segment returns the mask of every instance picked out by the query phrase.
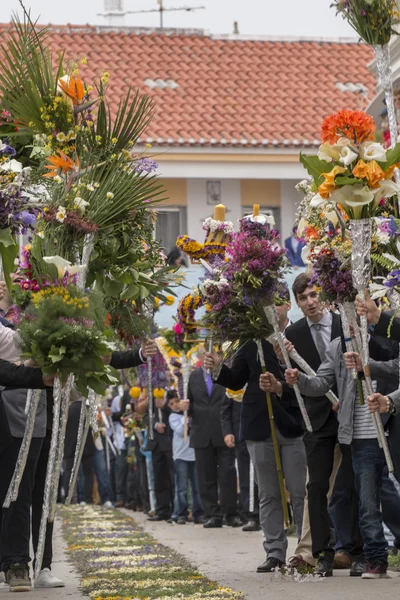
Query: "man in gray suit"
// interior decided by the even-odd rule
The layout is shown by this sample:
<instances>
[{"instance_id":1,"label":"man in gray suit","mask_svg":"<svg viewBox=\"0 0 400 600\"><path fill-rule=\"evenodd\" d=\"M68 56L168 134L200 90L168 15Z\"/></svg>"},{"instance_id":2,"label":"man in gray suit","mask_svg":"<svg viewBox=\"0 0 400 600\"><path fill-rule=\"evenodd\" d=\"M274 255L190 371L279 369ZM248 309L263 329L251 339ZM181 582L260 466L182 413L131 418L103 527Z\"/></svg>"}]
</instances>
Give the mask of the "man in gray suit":
<instances>
[{"instance_id":1,"label":"man in gray suit","mask_svg":"<svg viewBox=\"0 0 400 600\"><path fill-rule=\"evenodd\" d=\"M228 523L231 527L238 527L242 524L238 516L237 505L237 479L234 449L226 447L223 437L220 416L222 403L225 397L225 388L220 385L213 383L211 376L203 366L194 370L190 376L188 390L188 400L181 401L181 410L188 410L191 417L190 446L195 449L196 465L200 494L205 513L206 522L203 527L210 528L222 527L224 512ZM198 355L202 361L205 353L203 349ZM219 499L218 488L220 492L220 504Z\"/></svg>"}]
</instances>

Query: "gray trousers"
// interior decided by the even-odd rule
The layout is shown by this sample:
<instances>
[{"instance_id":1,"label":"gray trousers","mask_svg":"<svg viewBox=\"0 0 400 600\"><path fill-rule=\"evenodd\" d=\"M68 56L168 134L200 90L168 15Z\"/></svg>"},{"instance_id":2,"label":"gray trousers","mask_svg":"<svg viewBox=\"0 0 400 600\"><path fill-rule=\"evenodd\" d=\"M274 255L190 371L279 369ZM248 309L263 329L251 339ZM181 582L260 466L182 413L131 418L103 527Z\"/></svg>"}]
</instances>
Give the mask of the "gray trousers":
<instances>
[{"instance_id":1,"label":"gray trousers","mask_svg":"<svg viewBox=\"0 0 400 600\"><path fill-rule=\"evenodd\" d=\"M247 446L254 468L256 480L259 490L260 524L264 534L264 548L268 557L273 557L283 562L285 561L288 542L286 537L282 504L272 439L262 441L247 441ZM289 493L297 529L298 538L300 538L303 518L306 477L306 457L304 445L301 437L295 438L285 438L277 429L277 436L286 488Z\"/></svg>"}]
</instances>

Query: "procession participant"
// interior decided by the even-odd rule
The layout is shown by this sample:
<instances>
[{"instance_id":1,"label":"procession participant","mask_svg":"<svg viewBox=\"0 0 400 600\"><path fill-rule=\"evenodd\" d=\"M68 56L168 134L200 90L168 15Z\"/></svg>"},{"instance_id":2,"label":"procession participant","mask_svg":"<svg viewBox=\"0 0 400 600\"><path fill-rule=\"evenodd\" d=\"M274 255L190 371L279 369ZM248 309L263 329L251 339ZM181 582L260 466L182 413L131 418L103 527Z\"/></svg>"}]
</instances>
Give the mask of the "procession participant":
<instances>
[{"instance_id":1,"label":"procession participant","mask_svg":"<svg viewBox=\"0 0 400 600\"><path fill-rule=\"evenodd\" d=\"M347 369L343 355L344 343L341 338L336 338L330 345L326 352L326 357L315 376L308 376L295 369L288 369L285 374L286 381L291 385L298 383L300 391L312 397L318 397L333 387L336 383L340 400L338 419L339 423L338 438L342 445L350 446L356 486L359 498L359 524L364 544L364 554L367 561L361 578L374 579L386 577L388 552L382 525L381 505L384 501L381 488L386 466L383 450L379 446L374 425L367 404L361 404L356 381ZM325 566L329 569L324 576L332 575L332 564L327 562ZM400 498L397 493L397 508L395 513L400 514ZM261 384L264 388L267 384L261 376ZM358 365L361 369L361 360Z\"/></svg>"},{"instance_id":2,"label":"procession participant","mask_svg":"<svg viewBox=\"0 0 400 600\"><path fill-rule=\"evenodd\" d=\"M222 433L220 418L221 407L225 394L225 389L220 385L213 383L211 376L206 369L205 356L205 351L203 347L198 353L199 360L202 365L191 373L189 380L188 393L188 399L181 401L181 410L188 410L191 418L191 426L190 443L195 452L197 474L201 500L203 505L206 520L204 528L215 528L222 527L224 513L228 525L239 528L242 524L238 516L237 505L237 480L234 450L225 445ZM218 500L219 496L218 489L220 493L220 504Z\"/></svg>"},{"instance_id":3,"label":"procession participant","mask_svg":"<svg viewBox=\"0 0 400 600\"><path fill-rule=\"evenodd\" d=\"M281 496L265 395L259 388L259 378L262 371L258 355L256 342L249 342L242 347L236 355L231 368L222 366L217 382L233 390L240 390L246 386L242 404L240 428L240 439L245 440L254 468L259 491L260 522L264 535L264 547L267 559L257 568L257 572L269 573L282 566L285 562L288 542L286 537ZM274 417L286 485L290 495L298 535L300 539L303 516L306 474L306 463L304 447L302 441L302 418L293 392L284 382L283 373L271 344L263 339L262 346L268 371L277 378L272 397ZM217 369L222 359L214 352L206 354L204 366L211 369Z\"/></svg>"},{"instance_id":4,"label":"procession participant","mask_svg":"<svg viewBox=\"0 0 400 600\"><path fill-rule=\"evenodd\" d=\"M169 390L167 393L167 400L171 413L169 417L169 424L173 433L173 456L175 468L175 482L177 502L177 524L186 524L188 516L188 498L189 480L191 487L192 509L193 522L196 524L204 524L203 511L198 485L196 471L195 454L194 450L190 446L190 437L185 441L185 432L184 415L181 410L179 396L176 390Z\"/></svg>"},{"instance_id":5,"label":"procession participant","mask_svg":"<svg viewBox=\"0 0 400 600\"><path fill-rule=\"evenodd\" d=\"M313 432L306 432L303 439L307 457L308 475L306 505L304 516L302 538L289 565L296 568L306 563L316 567L316 574L331 574L333 566L334 548L331 538L331 521L328 509L328 503L342 458L337 442L338 421L330 400L322 394L317 398L304 397ZM318 292L307 274L303 273L296 277L292 288L297 304L305 316L286 329L285 334L302 358L316 371L324 360L330 341L341 336L340 316L328 311L320 301ZM343 523L344 531L341 537L352 541L350 550L357 559L361 549L361 541L357 528L353 529L348 519ZM355 559L351 565L351 574L355 576L363 572L363 566ZM342 467L348 471L345 481L351 479L351 461L347 455ZM349 510L352 510L352 502L357 510L355 498L348 497ZM276 353L280 354L279 348L275 346ZM346 495L349 490L342 490ZM343 452L349 452L344 447Z\"/></svg>"}]
</instances>

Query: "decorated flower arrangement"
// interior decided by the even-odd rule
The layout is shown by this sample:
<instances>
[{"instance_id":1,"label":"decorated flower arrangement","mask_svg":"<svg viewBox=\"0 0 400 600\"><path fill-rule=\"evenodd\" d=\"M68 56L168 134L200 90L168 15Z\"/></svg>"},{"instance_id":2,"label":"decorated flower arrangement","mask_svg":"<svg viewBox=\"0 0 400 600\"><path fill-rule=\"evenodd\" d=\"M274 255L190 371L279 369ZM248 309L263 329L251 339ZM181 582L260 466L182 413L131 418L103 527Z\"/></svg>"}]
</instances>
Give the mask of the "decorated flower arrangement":
<instances>
[{"instance_id":1,"label":"decorated flower arrangement","mask_svg":"<svg viewBox=\"0 0 400 600\"><path fill-rule=\"evenodd\" d=\"M345 302L352 302L355 300L357 293L353 286L352 275L350 267L350 261L341 262L332 250L326 249L320 251L313 261L313 276L310 282L320 288L320 295L321 299L333 304L338 302L342 304Z\"/></svg>"},{"instance_id":2,"label":"decorated flower arrangement","mask_svg":"<svg viewBox=\"0 0 400 600\"><path fill-rule=\"evenodd\" d=\"M182 333L191 333L195 332L198 326L196 322L196 310L203 306L204 301L201 295L197 293L193 294L189 294L183 297L178 304L177 315L178 322Z\"/></svg>"},{"instance_id":3,"label":"decorated flower arrangement","mask_svg":"<svg viewBox=\"0 0 400 600\"><path fill-rule=\"evenodd\" d=\"M398 33L395 28L399 21L400 14L396 0L334 0L332 4L336 9L338 14L341 14L349 23L363 40L370 45L383 45L388 44L392 35Z\"/></svg>"},{"instance_id":4,"label":"decorated flower arrangement","mask_svg":"<svg viewBox=\"0 0 400 600\"><path fill-rule=\"evenodd\" d=\"M160 333L165 340L167 348L170 354L173 353L177 356L180 356L182 352L186 352L190 349L191 345L185 341L185 332L180 322L177 321L172 328L168 329L161 330Z\"/></svg>"},{"instance_id":5,"label":"decorated flower arrangement","mask_svg":"<svg viewBox=\"0 0 400 600\"><path fill-rule=\"evenodd\" d=\"M400 143L390 150L385 150L382 145L373 141L375 125L372 117L361 111L344 110L328 117L322 123L322 138L324 143L319 148L318 156L301 155L301 161L314 180L315 189L318 193L313 202L322 206L329 202L337 205L346 212L350 219L357 219L374 216L381 210L380 206L400 191L400 187L392 180L395 168L400 158Z\"/></svg>"},{"instance_id":6,"label":"decorated flower arrangement","mask_svg":"<svg viewBox=\"0 0 400 600\"><path fill-rule=\"evenodd\" d=\"M104 312L102 308L102 299L93 293L89 295L79 290L74 283L74 278L68 276L32 294L32 302L19 324L19 336L22 356L33 359L46 375L57 375L64 381L70 373L75 373L75 383L82 394L87 395L89 387L98 393L103 393L105 387L116 381L109 369L105 366L101 357L111 353L110 332L104 329Z\"/></svg>"}]
</instances>

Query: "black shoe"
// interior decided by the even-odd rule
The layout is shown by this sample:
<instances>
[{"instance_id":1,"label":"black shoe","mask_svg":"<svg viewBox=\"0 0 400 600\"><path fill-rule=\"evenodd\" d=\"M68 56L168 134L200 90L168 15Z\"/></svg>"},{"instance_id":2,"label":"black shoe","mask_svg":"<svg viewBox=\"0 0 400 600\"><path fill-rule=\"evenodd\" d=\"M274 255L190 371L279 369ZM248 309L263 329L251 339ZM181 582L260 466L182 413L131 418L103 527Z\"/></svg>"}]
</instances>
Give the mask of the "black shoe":
<instances>
[{"instance_id":1,"label":"black shoe","mask_svg":"<svg viewBox=\"0 0 400 600\"><path fill-rule=\"evenodd\" d=\"M333 560L325 557L320 557L315 568L314 573L316 576L323 577L328 577L333 576Z\"/></svg>"},{"instance_id":2,"label":"black shoe","mask_svg":"<svg viewBox=\"0 0 400 600\"><path fill-rule=\"evenodd\" d=\"M242 527L242 531L246 532L250 532L259 531L261 530L260 524L256 521L253 520L249 521Z\"/></svg>"},{"instance_id":3,"label":"black shoe","mask_svg":"<svg viewBox=\"0 0 400 600\"><path fill-rule=\"evenodd\" d=\"M6 581L10 587L10 592L17 592L32 591L32 586L31 581L29 575L29 568L27 564L23 563L16 563L10 565L6 573Z\"/></svg>"},{"instance_id":4,"label":"black shoe","mask_svg":"<svg viewBox=\"0 0 400 600\"><path fill-rule=\"evenodd\" d=\"M205 518L201 516L202 517L194 518L193 523L196 524L204 524L205 522Z\"/></svg>"},{"instance_id":5,"label":"black shoe","mask_svg":"<svg viewBox=\"0 0 400 600\"><path fill-rule=\"evenodd\" d=\"M212 517L205 521L205 522L203 525L204 528L221 528L222 526L222 518Z\"/></svg>"},{"instance_id":6,"label":"black shoe","mask_svg":"<svg viewBox=\"0 0 400 600\"><path fill-rule=\"evenodd\" d=\"M352 561L350 572L350 576L353 577L361 577L362 575L366 570L366 563L365 559L357 559Z\"/></svg>"},{"instance_id":7,"label":"black shoe","mask_svg":"<svg viewBox=\"0 0 400 600\"><path fill-rule=\"evenodd\" d=\"M186 523L186 518L184 517L179 517L176 522L177 522L178 525L185 525Z\"/></svg>"},{"instance_id":8,"label":"black shoe","mask_svg":"<svg viewBox=\"0 0 400 600\"><path fill-rule=\"evenodd\" d=\"M283 562L276 558L272 557L268 557L264 563L258 567L257 568L257 572L260 573L269 573L273 572L277 568L281 568L284 564Z\"/></svg>"},{"instance_id":9,"label":"black shoe","mask_svg":"<svg viewBox=\"0 0 400 600\"><path fill-rule=\"evenodd\" d=\"M164 521L168 521L169 518L165 516L159 515L156 514L156 515L148 517L147 520L150 521L155 522Z\"/></svg>"},{"instance_id":10,"label":"black shoe","mask_svg":"<svg viewBox=\"0 0 400 600\"><path fill-rule=\"evenodd\" d=\"M229 518L227 521L227 525L234 528L240 527L242 526L242 522L238 516L234 516L236 517Z\"/></svg>"}]
</instances>

